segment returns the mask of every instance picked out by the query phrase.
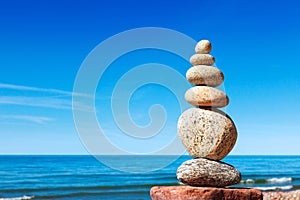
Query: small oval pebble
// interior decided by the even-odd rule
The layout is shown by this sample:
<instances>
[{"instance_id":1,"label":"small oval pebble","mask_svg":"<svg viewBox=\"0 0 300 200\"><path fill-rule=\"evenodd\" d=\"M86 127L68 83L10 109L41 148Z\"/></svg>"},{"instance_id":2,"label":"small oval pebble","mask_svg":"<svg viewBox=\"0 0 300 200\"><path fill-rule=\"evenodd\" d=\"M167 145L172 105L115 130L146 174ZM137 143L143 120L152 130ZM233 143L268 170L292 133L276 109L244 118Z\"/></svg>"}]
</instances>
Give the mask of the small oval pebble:
<instances>
[{"instance_id":1,"label":"small oval pebble","mask_svg":"<svg viewBox=\"0 0 300 200\"><path fill-rule=\"evenodd\" d=\"M198 65L213 65L215 63L215 59L212 55L208 54L195 54L190 57L190 62L193 66Z\"/></svg>"},{"instance_id":2,"label":"small oval pebble","mask_svg":"<svg viewBox=\"0 0 300 200\"><path fill-rule=\"evenodd\" d=\"M211 45L210 41L206 40L202 40L198 42L195 48L195 52L199 54L206 54L210 53L211 49L212 49L212 45Z\"/></svg>"},{"instance_id":3,"label":"small oval pebble","mask_svg":"<svg viewBox=\"0 0 300 200\"><path fill-rule=\"evenodd\" d=\"M220 160L226 156L231 151L235 144L237 137L237 131L235 126L233 122L226 114L221 111L217 110L208 110L197 108L191 108L182 113L178 121L178 135L183 145L189 154L194 157L201 157L216 160Z\"/></svg>"},{"instance_id":4,"label":"small oval pebble","mask_svg":"<svg viewBox=\"0 0 300 200\"><path fill-rule=\"evenodd\" d=\"M221 85L224 80L224 76L223 74L218 68L210 66L204 65L197 65L192 67L187 71L186 76L187 80L191 83L195 85L206 85L215 87L216 86Z\"/></svg>"},{"instance_id":5,"label":"small oval pebble","mask_svg":"<svg viewBox=\"0 0 300 200\"><path fill-rule=\"evenodd\" d=\"M216 107L220 108L221 107L225 107L229 102L227 95L223 92L215 88L206 86L196 86L191 88L185 93L185 97L186 101L192 105L196 106L211 107Z\"/></svg>"},{"instance_id":6,"label":"small oval pebble","mask_svg":"<svg viewBox=\"0 0 300 200\"><path fill-rule=\"evenodd\" d=\"M231 185L239 183L241 179L241 173L236 169L232 166L223 162L210 160L202 158L195 159L189 160L180 165L177 171L177 179L186 184L193 186L205 186L222 187Z\"/></svg>"}]
</instances>

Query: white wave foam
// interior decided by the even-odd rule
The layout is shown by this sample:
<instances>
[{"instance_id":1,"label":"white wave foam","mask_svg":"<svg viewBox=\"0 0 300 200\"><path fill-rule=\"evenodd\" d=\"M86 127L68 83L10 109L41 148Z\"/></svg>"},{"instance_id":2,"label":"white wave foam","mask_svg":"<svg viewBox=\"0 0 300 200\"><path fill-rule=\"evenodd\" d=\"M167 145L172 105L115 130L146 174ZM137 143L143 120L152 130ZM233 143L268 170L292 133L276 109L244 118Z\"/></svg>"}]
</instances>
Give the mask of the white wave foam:
<instances>
[{"instance_id":1,"label":"white wave foam","mask_svg":"<svg viewBox=\"0 0 300 200\"><path fill-rule=\"evenodd\" d=\"M255 182L253 179L246 179L248 180L243 180L239 183L246 184L244 183L248 184L251 184Z\"/></svg>"},{"instance_id":2,"label":"white wave foam","mask_svg":"<svg viewBox=\"0 0 300 200\"><path fill-rule=\"evenodd\" d=\"M291 185L287 185L289 186L277 186L263 187L254 187L254 188L264 191L268 191L283 190L289 190L293 188L293 186Z\"/></svg>"},{"instance_id":3,"label":"white wave foam","mask_svg":"<svg viewBox=\"0 0 300 200\"><path fill-rule=\"evenodd\" d=\"M291 182L292 180L292 178L290 177L285 177L281 178L273 178L267 179L267 182L274 183L278 183Z\"/></svg>"},{"instance_id":4,"label":"white wave foam","mask_svg":"<svg viewBox=\"0 0 300 200\"><path fill-rule=\"evenodd\" d=\"M29 200L34 198L34 196L23 196L21 197L6 198L0 198L0 200Z\"/></svg>"}]
</instances>

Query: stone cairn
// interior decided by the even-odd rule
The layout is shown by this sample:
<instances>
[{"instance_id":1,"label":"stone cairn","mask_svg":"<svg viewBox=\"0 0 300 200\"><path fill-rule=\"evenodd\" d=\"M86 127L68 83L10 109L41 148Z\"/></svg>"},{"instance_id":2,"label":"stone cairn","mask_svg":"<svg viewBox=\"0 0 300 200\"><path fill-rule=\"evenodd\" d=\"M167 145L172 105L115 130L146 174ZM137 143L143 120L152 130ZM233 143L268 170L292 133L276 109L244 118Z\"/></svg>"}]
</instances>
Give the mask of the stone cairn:
<instances>
[{"instance_id":1,"label":"stone cairn","mask_svg":"<svg viewBox=\"0 0 300 200\"><path fill-rule=\"evenodd\" d=\"M187 80L195 86L189 89L185 94L185 100L197 108L191 108L182 113L178 121L178 134L181 141L189 154L194 158L183 163L177 170L177 178L186 185L195 186L223 187L239 183L241 179L241 175L239 171L230 165L220 161L231 151L235 144L237 137L237 131L234 123L229 116L217 108L228 106L229 100L226 94L215 87L221 85L224 80L224 74L217 68L212 66L215 62L215 58L210 54L212 47L211 43L207 40L201 40L195 47L196 54L191 56L190 61L193 66L187 71L186 76Z\"/></svg>"},{"instance_id":2,"label":"stone cairn","mask_svg":"<svg viewBox=\"0 0 300 200\"><path fill-rule=\"evenodd\" d=\"M224 77L223 73L217 68L212 66L215 61L214 57L209 54L212 48L211 43L207 40L201 40L195 47L196 54L190 57L190 61L193 66L187 71L186 76L188 81L195 85L186 92L185 97L186 101L196 107L189 109L182 113L178 121L178 134L181 141L187 151L194 159L189 160L181 164L177 170L177 178L186 186L155 186L151 188L150 193L152 200L194 200L198 199L205 200L263 200L263 196L260 190L248 188L228 188L227 186L239 183L241 179L241 175L239 171L229 164L220 161L231 151L235 144L237 137L237 131L234 123L228 115L217 108L225 107L229 102L227 95L223 92L215 88L223 83Z\"/></svg>"}]
</instances>

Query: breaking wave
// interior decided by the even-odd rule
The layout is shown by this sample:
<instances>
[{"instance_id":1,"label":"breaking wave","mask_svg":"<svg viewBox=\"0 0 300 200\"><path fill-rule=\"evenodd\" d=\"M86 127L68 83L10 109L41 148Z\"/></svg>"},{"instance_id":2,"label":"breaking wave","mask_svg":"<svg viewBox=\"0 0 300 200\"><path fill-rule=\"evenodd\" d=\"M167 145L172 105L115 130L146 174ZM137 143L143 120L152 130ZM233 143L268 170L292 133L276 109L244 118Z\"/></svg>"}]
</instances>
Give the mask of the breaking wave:
<instances>
[{"instance_id":1,"label":"breaking wave","mask_svg":"<svg viewBox=\"0 0 300 200\"><path fill-rule=\"evenodd\" d=\"M23 196L21 197L4 198L0 198L0 200L29 200L34 198L34 196Z\"/></svg>"}]
</instances>

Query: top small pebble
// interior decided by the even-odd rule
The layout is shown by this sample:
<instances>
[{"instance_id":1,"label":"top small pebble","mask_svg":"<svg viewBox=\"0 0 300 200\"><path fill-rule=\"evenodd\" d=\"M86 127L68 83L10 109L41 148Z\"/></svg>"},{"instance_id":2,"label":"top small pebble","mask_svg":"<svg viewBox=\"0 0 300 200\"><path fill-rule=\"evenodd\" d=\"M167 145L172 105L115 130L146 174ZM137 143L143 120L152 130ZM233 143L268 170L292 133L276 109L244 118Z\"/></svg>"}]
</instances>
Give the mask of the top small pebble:
<instances>
[{"instance_id":1,"label":"top small pebble","mask_svg":"<svg viewBox=\"0 0 300 200\"><path fill-rule=\"evenodd\" d=\"M195 48L195 52L198 54L206 54L210 53L212 49L212 45L211 45L210 41L206 40L202 40L198 42Z\"/></svg>"}]
</instances>

